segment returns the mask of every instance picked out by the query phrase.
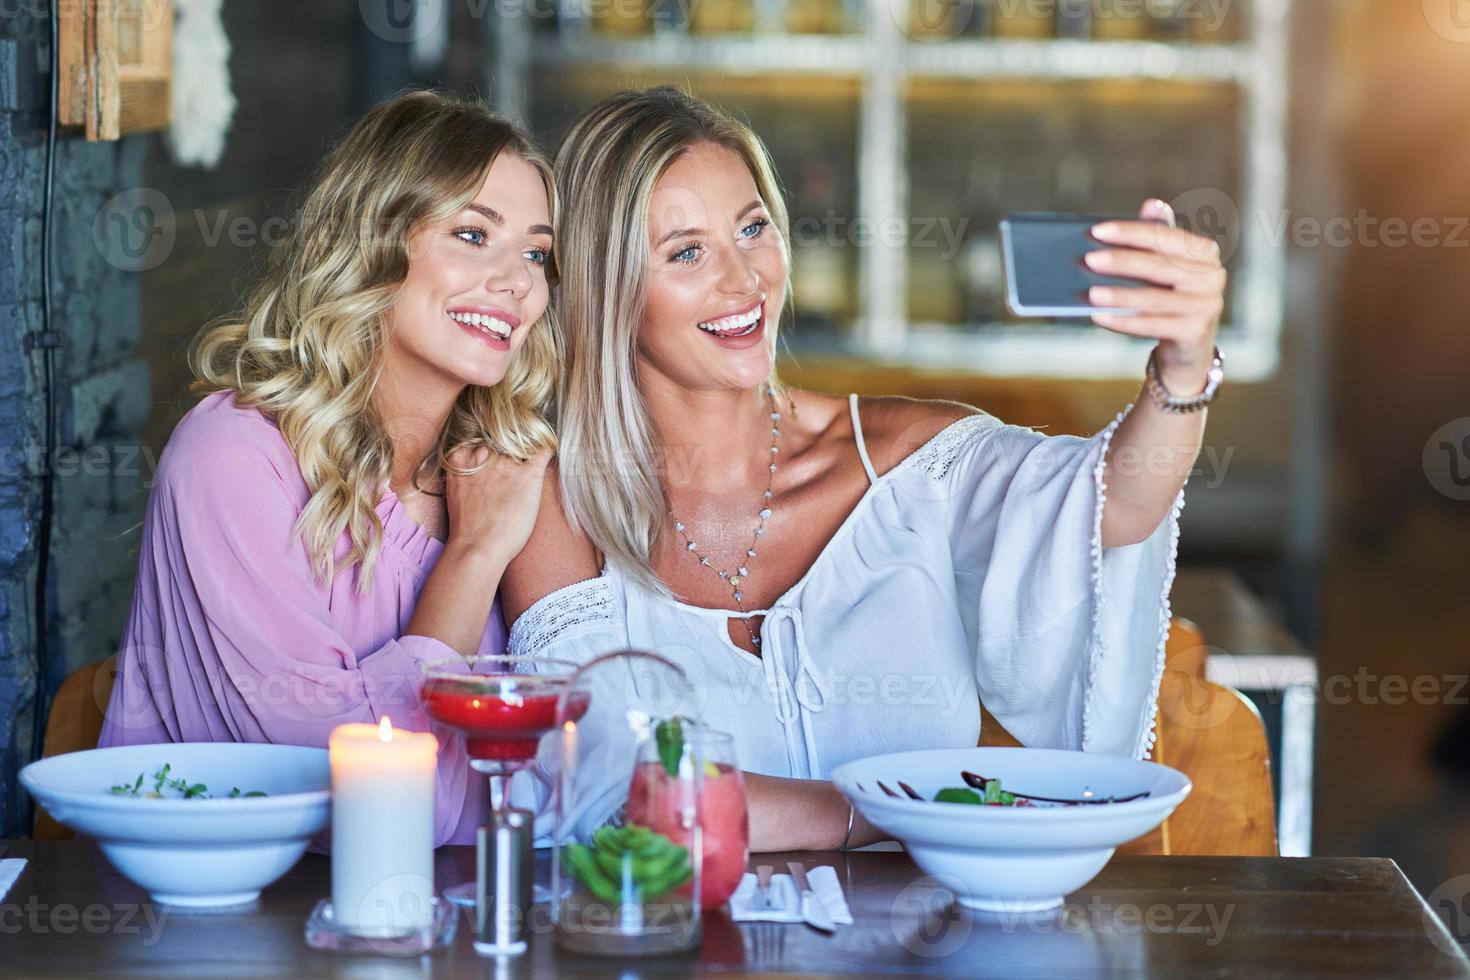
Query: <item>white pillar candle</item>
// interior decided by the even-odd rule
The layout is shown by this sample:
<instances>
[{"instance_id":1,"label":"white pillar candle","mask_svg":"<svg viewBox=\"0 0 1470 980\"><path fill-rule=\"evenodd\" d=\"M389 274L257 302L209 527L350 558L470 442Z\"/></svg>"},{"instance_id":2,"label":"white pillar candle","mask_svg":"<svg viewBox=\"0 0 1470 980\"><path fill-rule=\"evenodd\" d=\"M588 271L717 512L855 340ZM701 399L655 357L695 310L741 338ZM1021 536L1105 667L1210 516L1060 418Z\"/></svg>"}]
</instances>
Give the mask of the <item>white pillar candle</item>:
<instances>
[{"instance_id":1,"label":"white pillar candle","mask_svg":"<svg viewBox=\"0 0 1470 980\"><path fill-rule=\"evenodd\" d=\"M406 934L429 922L432 917L434 797L437 745L434 735L393 729L386 715L379 724L345 724L333 729L328 740L332 786L332 903L335 920L344 931L363 936L381 937Z\"/></svg>"}]
</instances>

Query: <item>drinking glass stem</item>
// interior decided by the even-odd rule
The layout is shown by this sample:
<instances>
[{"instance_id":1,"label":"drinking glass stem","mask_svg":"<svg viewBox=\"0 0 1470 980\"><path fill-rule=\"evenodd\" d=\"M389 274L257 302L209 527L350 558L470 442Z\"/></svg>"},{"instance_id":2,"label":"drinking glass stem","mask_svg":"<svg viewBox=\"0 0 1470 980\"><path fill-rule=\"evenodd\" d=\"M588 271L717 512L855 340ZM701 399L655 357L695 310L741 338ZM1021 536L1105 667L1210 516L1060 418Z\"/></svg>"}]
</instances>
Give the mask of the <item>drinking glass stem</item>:
<instances>
[{"instance_id":1,"label":"drinking glass stem","mask_svg":"<svg viewBox=\"0 0 1470 980\"><path fill-rule=\"evenodd\" d=\"M492 812L505 810L509 808L509 798L510 782L514 772L506 772L502 771L489 774L490 800L490 808Z\"/></svg>"}]
</instances>

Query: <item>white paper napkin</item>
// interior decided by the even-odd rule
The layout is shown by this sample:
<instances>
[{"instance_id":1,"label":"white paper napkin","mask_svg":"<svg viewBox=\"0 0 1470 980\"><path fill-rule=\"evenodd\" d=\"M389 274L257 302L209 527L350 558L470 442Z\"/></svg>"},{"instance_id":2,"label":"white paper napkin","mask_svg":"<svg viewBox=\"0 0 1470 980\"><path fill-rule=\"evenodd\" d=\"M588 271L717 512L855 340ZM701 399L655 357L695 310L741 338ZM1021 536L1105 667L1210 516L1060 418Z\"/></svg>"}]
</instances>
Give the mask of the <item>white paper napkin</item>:
<instances>
[{"instance_id":1,"label":"white paper napkin","mask_svg":"<svg viewBox=\"0 0 1470 980\"><path fill-rule=\"evenodd\" d=\"M791 876L787 874L776 874L772 876L770 889L772 909L753 908L760 901L756 874L747 872L729 902L730 917L734 921L802 922L799 893ZM854 921L847 904L835 869L828 865L821 865L807 870L808 881L817 899L821 901L833 922L842 925L850 925Z\"/></svg>"},{"instance_id":2,"label":"white paper napkin","mask_svg":"<svg viewBox=\"0 0 1470 980\"><path fill-rule=\"evenodd\" d=\"M24 869L27 861L21 858L0 860L0 901L4 900L9 891Z\"/></svg>"}]
</instances>

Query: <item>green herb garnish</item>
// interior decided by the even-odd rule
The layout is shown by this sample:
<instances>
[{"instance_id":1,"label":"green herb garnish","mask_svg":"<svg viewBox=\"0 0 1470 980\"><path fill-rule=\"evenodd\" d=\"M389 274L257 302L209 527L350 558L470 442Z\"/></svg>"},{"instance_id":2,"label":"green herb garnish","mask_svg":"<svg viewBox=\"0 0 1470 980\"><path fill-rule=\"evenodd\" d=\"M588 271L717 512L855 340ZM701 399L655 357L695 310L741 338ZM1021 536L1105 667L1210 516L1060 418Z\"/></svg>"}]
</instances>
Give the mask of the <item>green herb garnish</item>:
<instances>
[{"instance_id":1,"label":"green herb garnish","mask_svg":"<svg viewBox=\"0 0 1470 980\"><path fill-rule=\"evenodd\" d=\"M144 776L140 771L135 783L131 785L125 784L111 786L111 792L120 795L130 795L135 796L139 795Z\"/></svg>"},{"instance_id":2,"label":"green herb garnish","mask_svg":"<svg viewBox=\"0 0 1470 980\"><path fill-rule=\"evenodd\" d=\"M985 782L983 795L975 789L962 787L949 787L939 790L933 801L981 805L1014 805L1017 799L1015 795L1002 789L1000 780L992 779Z\"/></svg>"},{"instance_id":3,"label":"green herb garnish","mask_svg":"<svg viewBox=\"0 0 1470 980\"><path fill-rule=\"evenodd\" d=\"M185 799L209 799L208 787L202 783L191 783L182 778L170 778L171 765L166 763L153 774L153 789L145 794L141 789L145 776L141 771L136 780L131 784L125 783L112 786L109 791L113 794L138 798L165 798L165 789L176 791ZM263 797L269 795L262 791L253 791L242 793L237 786L233 788L228 798Z\"/></svg>"},{"instance_id":4,"label":"green herb garnish","mask_svg":"<svg viewBox=\"0 0 1470 980\"><path fill-rule=\"evenodd\" d=\"M681 719L677 716L659 722L655 729L655 739L660 760L670 776L678 777L679 766L683 753L683 740Z\"/></svg>"},{"instance_id":5,"label":"green herb garnish","mask_svg":"<svg viewBox=\"0 0 1470 980\"><path fill-rule=\"evenodd\" d=\"M984 802L981 796L971 788L949 787L940 790L933 799L937 802L945 802L980 805Z\"/></svg>"}]
</instances>

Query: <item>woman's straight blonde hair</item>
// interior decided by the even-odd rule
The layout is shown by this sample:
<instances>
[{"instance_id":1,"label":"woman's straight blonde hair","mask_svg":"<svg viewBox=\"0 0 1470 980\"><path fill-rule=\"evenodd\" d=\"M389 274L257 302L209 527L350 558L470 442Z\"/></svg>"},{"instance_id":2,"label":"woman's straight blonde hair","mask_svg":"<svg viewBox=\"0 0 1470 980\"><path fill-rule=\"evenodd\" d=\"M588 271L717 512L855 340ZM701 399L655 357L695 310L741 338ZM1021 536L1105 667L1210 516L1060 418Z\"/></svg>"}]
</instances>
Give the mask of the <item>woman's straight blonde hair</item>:
<instances>
[{"instance_id":1,"label":"woman's straight blonde hair","mask_svg":"<svg viewBox=\"0 0 1470 980\"><path fill-rule=\"evenodd\" d=\"M668 528L669 507L657 434L636 380L636 336L642 320L651 259L648 230L651 199L656 181L681 154L696 144L711 143L733 151L748 168L789 260L788 216L773 165L763 144L748 127L691 95L670 87L616 93L588 110L574 124L560 145L555 166L563 208L557 243L563 278L558 293L558 316L566 340L558 418L558 464L563 505L570 525L585 534L606 559L654 594L670 594L652 570L651 557ZM774 371L768 383L780 390Z\"/></svg>"},{"instance_id":2,"label":"woman's straight blonde hair","mask_svg":"<svg viewBox=\"0 0 1470 980\"><path fill-rule=\"evenodd\" d=\"M493 162L503 153L515 154L540 172L555 223L557 195L549 163L524 133L496 115L484 101L432 91L416 91L397 96L367 112L327 156L306 190L283 245L272 253L267 270L242 311L208 326L189 355L196 394L233 389L237 406L257 408L275 421L296 458L311 496L294 526L323 582L330 582L338 571L360 564L358 590L368 590L381 543L382 522L375 508L390 479L393 447L371 399L385 362L391 308L408 273L410 237L422 227L457 213L475 199ZM451 467L446 458L459 448L480 446L523 461L556 443L548 417L560 358L550 309L531 329L501 382L491 387L468 385L455 403L433 450L421 463L413 479L440 479ZM334 548L345 530L351 539L351 551L334 561ZM555 264L548 263L547 276L555 283Z\"/></svg>"}]
</instances>

